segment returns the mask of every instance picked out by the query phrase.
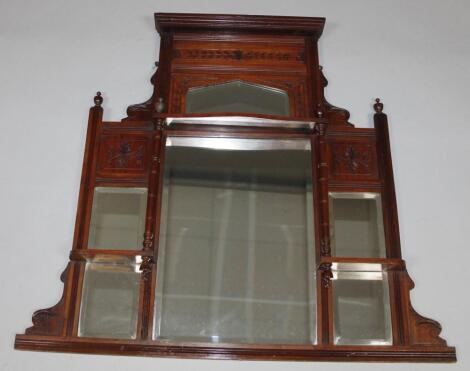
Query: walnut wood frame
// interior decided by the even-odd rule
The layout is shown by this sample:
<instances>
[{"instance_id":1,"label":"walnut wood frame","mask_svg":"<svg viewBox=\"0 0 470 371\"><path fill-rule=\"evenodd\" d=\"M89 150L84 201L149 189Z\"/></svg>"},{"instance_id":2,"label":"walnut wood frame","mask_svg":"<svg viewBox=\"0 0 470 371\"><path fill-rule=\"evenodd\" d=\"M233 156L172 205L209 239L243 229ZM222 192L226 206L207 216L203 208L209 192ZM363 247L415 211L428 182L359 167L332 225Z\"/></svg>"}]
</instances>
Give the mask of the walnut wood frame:
<instances>
[{"instance_id":1,"label":"walnut wood frame","mask_svg":"<svg viewBox=\"0 0 470 371\"><path fill-rule=\"evenodd\" d=\"M409 292L414 286L402 260L387 118L383 111L383 104L375 100L374 129L358 129L348 122L349 112L333 106L325 100L324 92L327 82L318 61L317 41L323 30L325 18L156 13L155 17L157 30L161 36L160 63L151 81L155 89L149 101L128 107L128 116L120 122L103 122L102 95L97 93L90 111L73 245L68 265L61 277L64 287L63 298L53 307L35 312L32 319L33 325L15 339L15 349L103 354L135 355L221 359L360 361L451 362L456 360L455 349L438 336L442 329L437 322L417 314L411 305ZM165 343L151 340L158 245L162 180L165 140L168 135L229 137L310 138L312 145L312 169L315 185L314 189L317 275L317 345L212 344L208 343ZM188 88L233 79L257 82L286 89L291 101L291 114L288 119L310 120L316 123L313 130L184 125L180 124L169 127L164 123L167 117L184 116L184 99ZM369 262L383 264L389 275L393 338L393 346L339 346L333 344L331 268L333 262ZM124 340L81 338L77 335L82 282L85 262L98 255L131 257L142 256L141 279L137 340ZM330 256L328 196L330 191L357 192L363 191L380 193L382 198L386 241L386 259L341 258ZM148 198L143 248L131 251L87 249L87 240L94 186L148 187Z\"/></svg>"}]
</instances>

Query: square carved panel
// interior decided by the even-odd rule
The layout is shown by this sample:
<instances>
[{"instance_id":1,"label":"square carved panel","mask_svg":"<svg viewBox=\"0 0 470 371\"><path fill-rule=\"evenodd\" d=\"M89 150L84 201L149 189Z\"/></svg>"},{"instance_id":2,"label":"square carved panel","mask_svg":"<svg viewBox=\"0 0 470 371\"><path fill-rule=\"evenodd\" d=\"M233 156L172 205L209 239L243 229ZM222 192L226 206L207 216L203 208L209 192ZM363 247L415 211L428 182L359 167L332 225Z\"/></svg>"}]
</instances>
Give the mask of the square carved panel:
<instances>
[{"instance_id":1,"label":"square carved panel","mask_svg":"<svg viewBox=\"0 0 470 371\"><path fill-rule=\"evenodd\" d=\"M149 138L141 135L125 134L120 134L116 135L104 135L100 138L100 142L97 169L97 175L103 177L144 177L147 172Z\"/></svg>"},{"instance_id":2,"label":"square carved panel","mask_svg":"<svg viewBox=\"0 0 470 371\"><path fill-rule=\"evenodd\" d=\"M329 154L329 167L330 171L329 176L331 180L379 180L376 146L375 140L366 139L357 141L349 140L334 140L329 142L328 150Z\"/></svg>"}]
</instances>

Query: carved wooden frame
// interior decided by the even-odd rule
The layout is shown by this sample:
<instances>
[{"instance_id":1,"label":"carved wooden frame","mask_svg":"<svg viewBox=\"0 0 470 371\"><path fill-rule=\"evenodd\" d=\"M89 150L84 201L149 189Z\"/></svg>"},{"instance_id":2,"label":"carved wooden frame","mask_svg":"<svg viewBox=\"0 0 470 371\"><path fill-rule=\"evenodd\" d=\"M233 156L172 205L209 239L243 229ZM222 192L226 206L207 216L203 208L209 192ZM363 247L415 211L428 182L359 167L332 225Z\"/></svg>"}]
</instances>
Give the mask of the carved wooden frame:
<instances>
[{"instance_id":1,"label":"carved wooden frame","mask_svg":"<svg viewBox=\"0 0 470 371\"><path fill-rule=\"evenodd\" d=\"M387 120L381 101L375 100L374 129L355 128L349 121L349 112L328 103L323 96L327 81L318 62L317 41L322 32L325 20L321 18L156 13L156 28L162 37L159 67L151 80L155 90L148 102L128 107L128 116L120 122L103 122L102 95L98 93L90 110L73 246L67 268L61 276L64 287L63 297L54 307L37 311L32 315L33 326L15 338L15 349L103 354L136 355L222 359L352 361L452 362L456 360L455 348L449 347L439 335L441 328L437 322L419 315L411 305L409 292L414 286L401 257L397 210ZM318 345L305 345L162 343L151 339L155 284L162 181L161 165L164 160L165 137L169 135L198 135L224 137L295 137L310 138L312 145L312 170L314 179L315 221L315 252L317 264L317 301ZM313 130L272 128L179 125L168 127L164 120L176 114L183 115L180 102L184 100L185 89L212 81L206 74L212 72L220 82L229 75L248 79L256 70L266 82L284 84L295 104L304 107L303 113L295 108L293 116L315 122ZM389 274L393 330L393 346L341 346L332 344L332 264L336 262L366 262L383 264ZM79 309L85 261L99 254L129 257L142 256L139 313L136 340L81 338L77 335ZM387 258L342 258L330 256L328 195L330 191L365 191L381 193L382 198L387 251ZM144 186L149 189L143 247L132 251L86 249L93 190L95 186ZM188 82L181 88L173 77L184 73ZM293 95L292 76L305 88ZM208 52L200 46L211 42L213 49ZM190 52L182 52L177 45L185 45Z\"/></svg>"},{"instance_id":2,"label":"carved wooden frame","mask_svg":"<svg viewBox=\"0 0 470 371\"><path fill-rule=\"evenodd\" d=\"M305 100L305 81L301 76L289 75L280 76L276 75L267 75L245 74L243 80L246 82L273 87L285 91L289 96L291 117L307 118L307 103ZM178 74L174 73L170 93L169 105L168 112L175 114L185 114L184 109L186 101L186 95L189 89L203 87L215 84L230 82L237 80L239 75L236 73L228 74L212 73L209 77L205 74Z\"/></svg>"}]
</instances>

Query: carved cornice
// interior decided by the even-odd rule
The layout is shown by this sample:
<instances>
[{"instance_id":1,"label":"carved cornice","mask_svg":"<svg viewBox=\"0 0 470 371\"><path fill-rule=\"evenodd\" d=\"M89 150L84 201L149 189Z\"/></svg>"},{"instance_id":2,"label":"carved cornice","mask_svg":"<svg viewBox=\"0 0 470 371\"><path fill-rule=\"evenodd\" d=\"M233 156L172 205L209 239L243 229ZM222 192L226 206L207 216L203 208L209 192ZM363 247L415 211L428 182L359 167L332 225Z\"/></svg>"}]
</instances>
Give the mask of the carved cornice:
<instances>
[{"instance_id":1,"label":"carved cornice","mask_svg":"<svg viewBox=\"0 0 470 371\"><path fill-rule=\"evenodd\" d=\"M155 23L157 31L161 34L167 32L183 32L192 30L203 31L231 31L242 32L251 31L259 33L274 33L311 35L317 38L322 34L325 18L315 17L272 16L246 15L218 14L199 14L177 13L155 13Z\"/></svg>"}]
</instances>

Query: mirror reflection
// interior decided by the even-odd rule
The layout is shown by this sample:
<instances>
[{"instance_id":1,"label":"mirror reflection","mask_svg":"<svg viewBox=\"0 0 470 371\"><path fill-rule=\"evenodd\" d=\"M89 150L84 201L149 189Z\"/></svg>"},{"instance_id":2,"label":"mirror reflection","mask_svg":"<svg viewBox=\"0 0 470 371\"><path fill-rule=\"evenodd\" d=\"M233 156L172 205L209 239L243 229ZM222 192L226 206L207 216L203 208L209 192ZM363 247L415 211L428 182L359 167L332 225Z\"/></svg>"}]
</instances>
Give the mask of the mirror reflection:
<instances>
[{"instance_id":1,"label":"mirror reflection","mask_svg":"<svg viewBox=\"0 0 470 371\"><path fill-rule=\"evenodd\" d=\"M386 257L382 205L380 194L376 193L366 193L362 192L352 193L332 192L329 194L330 226L330 237L332 252L333 256L350 257Z\"/></svg>"},{"instance_id":2,"label":"mirror reflection","mask_svg":"<svg viewBox=\"0 0 470 371\"><path fill-rule=\"evenodd\" d=\"M392 344L391 317L387 274L383 272L344 272L334 272L333 287L334 329L334 338L335 344L348 345L387 345Z\"/></svg>"},{"instance_id":3,"label":"mirror reflection","mask_svg":"<svg viewBox=\"0 0 470 371\"><path fill-rule=\"evenodd\" d=\"M139 267L133 264L91 263L86 263L86 267L83 284L78 336L87 337L135 339L138 310L140 276Z\"/></svg>"},{"instance_id":4,"label":"mirror reflection","mask_svg":"<svg viewBox=\"0 0 470 371\"><path fill-rule=\"evenodd\" d=\"M94 191L92 211L89 234L88 247L94 249L114 249L121 250L126 249L133 250L137 250L142 248L147 198L147 188L96 187Z\"/></svg>"},{"instance_id":5,"label":"mirror reflection","mask_svg":"<svg viewBox=\"0 0 470 371\"><path fill-rule=\"evenodd\" d=\"M285 116L289 115L289 96L285 91L267 86L240 81L229 82L202 87L198 87L189 89L186 96L186 113L244 113L261 114L280 115Z\"/></svg>"},{"instance_id":6,"label":"mirror reflection","mask_svg":"<svg viewBox=\"0 0 470 371\"><path fill-rule=\"evenodd\" d=\"M184 341L252 343L315 343L316 326L313 230L313 203L311 185L311 153L309 140L232 139L220 138L170 138L167 142L160 233L154 338Z\"/></svg>"}]
</instances>

